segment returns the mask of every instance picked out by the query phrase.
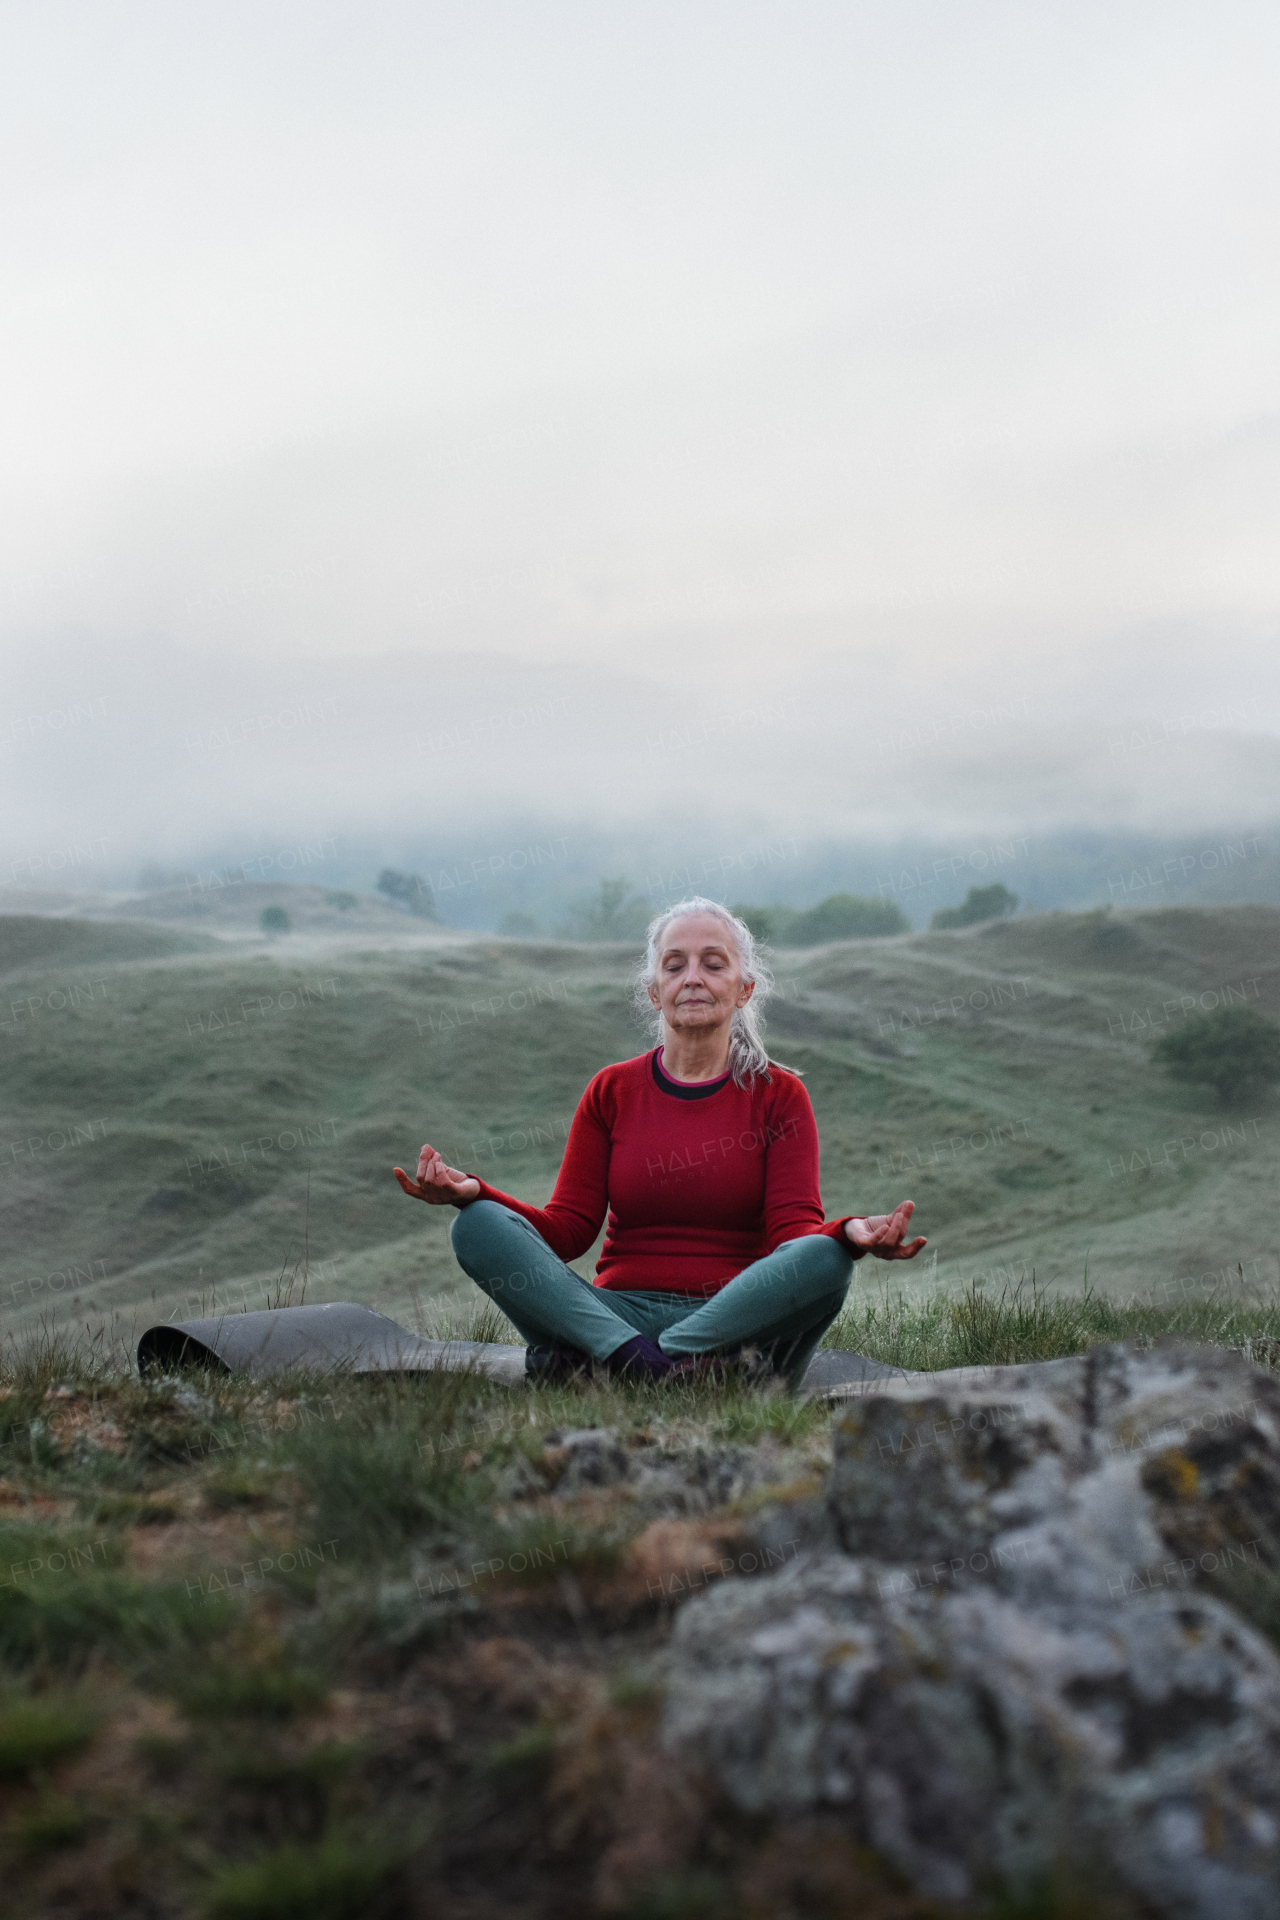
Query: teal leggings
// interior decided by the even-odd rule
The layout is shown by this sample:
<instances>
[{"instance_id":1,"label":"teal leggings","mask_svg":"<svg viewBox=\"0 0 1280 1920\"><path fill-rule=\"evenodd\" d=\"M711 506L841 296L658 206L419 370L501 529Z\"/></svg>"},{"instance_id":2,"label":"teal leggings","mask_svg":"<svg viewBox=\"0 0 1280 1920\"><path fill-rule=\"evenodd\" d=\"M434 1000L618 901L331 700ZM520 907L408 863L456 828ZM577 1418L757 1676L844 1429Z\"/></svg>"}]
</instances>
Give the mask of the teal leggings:
<instances>
[{"instance_id":1,"label":"teal leggings","mask_svg":"<svg viewBox=\"0 0 1280 1920\"><path fill-rule=\"evenodd\" d=\"M594 1287L555 1255L531 1223L497 1201L475 1200L459 1211L450 1234L459 1263L531 1345L567 1344L602 1361L638 1333L656 1341L665 1353L675 1356L727 1351L750 1345L770 1353L775 1370L797 1382L825 1332L844 1305L853 1266L853 1251L828 1235L808 1235L784 1243L771 1254L749 1265L710 1298L667 1292L630 1292Z\"/></svg>"}]
</instances>

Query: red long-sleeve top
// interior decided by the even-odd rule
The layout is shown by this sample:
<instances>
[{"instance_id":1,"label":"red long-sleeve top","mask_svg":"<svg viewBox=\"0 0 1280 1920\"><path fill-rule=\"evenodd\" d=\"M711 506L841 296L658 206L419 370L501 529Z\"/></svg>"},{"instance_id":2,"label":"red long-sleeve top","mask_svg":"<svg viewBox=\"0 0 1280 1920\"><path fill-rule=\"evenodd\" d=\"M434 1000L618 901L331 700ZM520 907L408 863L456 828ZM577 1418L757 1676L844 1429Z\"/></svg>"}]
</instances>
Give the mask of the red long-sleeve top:
<instances>
[{"instance_id":1,"label":"red long-sleeve top","mask_svg":"<svg viewBox=\"0 0 1280 1920\"><path fill-rule=\"evenodd\" d=\"M777 1066L742 1088L729 1079L693 1086L672 1081L661 1070L660 1049L607 1068L592 1078L575 1112L553 1196L544 1209L528 1205L481 1181L481 1197L500 1202L530 1221L557 1255L570 1261L589 1250L608 1212L608 1229L594 1284L617 1290L713 1294L739 1272L786 1241L819 1232L846 1242L843 1219L825 1223L819 1191L819 1143L812 1105L799 1077Z\"/></svg>"}]
</instances>

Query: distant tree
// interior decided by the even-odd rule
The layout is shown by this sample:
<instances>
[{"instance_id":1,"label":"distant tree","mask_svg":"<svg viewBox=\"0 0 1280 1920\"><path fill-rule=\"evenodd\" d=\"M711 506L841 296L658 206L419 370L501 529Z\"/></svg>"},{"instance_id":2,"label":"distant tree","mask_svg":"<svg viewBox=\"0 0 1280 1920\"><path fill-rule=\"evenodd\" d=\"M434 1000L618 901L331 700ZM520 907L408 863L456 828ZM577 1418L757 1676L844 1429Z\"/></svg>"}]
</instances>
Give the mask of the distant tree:
<instances>
[{"instance_id":1,"label":"distant tree","mask_svg":"<svg viewBox=\"0 0 1280 1920\"><path fill-rule=\"evenodd\" d=\"M755 937L775 946L806 947L837 940L888 936L910 931L910 923L894 901L835 893L806 911L777 906L762 907L738 906L732 910L745 921Z\"/></svg>"},{"instance_id":2,"label":"distant tree","mask_svg":"<svg viewBox=\"0 0 1280 1920\"><path fill-rule=\"evenodd\" d=\"M777 947L794 945L793 929L802 916L797 910L783 906L759 906L740 904L731 909L735 916L744 921L756 940Z\"/></svg>"},{"instance_id":3,"label":"distant tree","mask_svg":"<svg viewBox=\"0 0 1280 1920\"><path fill-rule=\"evenodd\" d=\"M1179 1080L1211 1086L1224 1106L1234 1099L1254 1099L1280 1079L1280 1026L1248 1007L1221 1007L1210 1012L1193 1014L1178 1028L1162 1036L1151 1048L1151 1057Z\"/></svg>"},{"instance_id":4,"label":"distant tree","mask_svg":"<svg viewBox=\"0 0 1280 1920\"><path fill-rule=\"evenodd\" d=\"M326 905L335 908L341 912L349 911L358 906L358 896L351 892L340 890L333 890L325 892L324 901Z\"/></svg>"},{"instance_id":5,"label":"distant tree","mask_svg":"<svg viewBox=\"0 0 1280 1920\"><path fill-rule=\"evenodd\" d=\"M375 887L392 902L418 917L434 920L439 919L431 886L416 873L404 873L388 868L380 872Z\"/></svg>"},{"instance_id":6,"label":"distant tree","mask_svg":"<svg viewBox=\"0 0 1280 1920\"><path fill-rule=\"evenodd\" d=\"M799 923L793 931L794 944L805 946L846 939L889 936L910 931L910 923L896 902L881 898L870 898L838 893L828 897L799 916Z\"/></svg>"},{"instance_id":7,"label":"distant tree","mask_svg":"<svg viewBox=\"0 0 1280 1920\"><path fill-rule=\"evenodd\" d=\"M650 904L640 895L629 897L630 883L624 878L601 880L597 896L585 896L571 907L568 921L556 930L564 937L584 942L631 941L642 938L653 913Z\"/></svg>"},{"instance_id":8,"label":"distant tree","mask_svg":"<svg viewBox=\"0 0 1280 1920\"><path fill-rule=\"evenodd\" d=\"M936 912L929 921L931 930L963 928L1012 914L1018 904L1018 898L1000 882L984 888L971 887L961 905Z\"/></svg>"},{"instance_id":9,"label":"distant tree","mask_svg":"<svg viewBox=\"0 0 1280 1920\"><path fill-rule=\"evenodd\" d=\"M277 905L270 905L263 909L260 918L261 931L269 936L289 933L291 929L290 917L284 908Z\"/></svg>"},{"instance_id":10,"label":"distant tree","mask_svg":"<svg viewBox=\"0 0 1280 1920\"><path fill-rule=\"evenodd\" d=\"M509 910L503 915L498 928L499 935L512 938L532 938L537 936L541 930L537 919L531 914L518 910Z\"/></svg>"},{"instance_id":11,"label":"distant tree","mask_svg":"<svg viewBox=\"0 0 1280 1920\"><path fill-rule=\"evenodd\" d=\"M598 901L588 910L587 917L590 937L601 940L623 939L634 925L637 912L645 911L641 901L629 902L630 884L626 878L601 880Z\"/></svg>"}]
</instances>

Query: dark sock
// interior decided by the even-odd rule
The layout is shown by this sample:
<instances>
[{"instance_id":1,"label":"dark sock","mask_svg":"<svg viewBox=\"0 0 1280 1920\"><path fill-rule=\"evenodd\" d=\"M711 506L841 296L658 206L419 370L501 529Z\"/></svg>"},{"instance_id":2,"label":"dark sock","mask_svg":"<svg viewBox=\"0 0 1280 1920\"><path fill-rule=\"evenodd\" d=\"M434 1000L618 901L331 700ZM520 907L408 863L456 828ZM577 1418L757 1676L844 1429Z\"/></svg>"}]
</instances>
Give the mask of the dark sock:
<instances>
[{"instance_id":1,"label":"dark sock","mask_svg":"<svg viewBox=\"0 0 1280 1920\"><path fill-rule=\"evenodd\" d=\"M637 1381L662 1379L673 1370L675 1363L657 1344L641 1336L635 1336L609 1355L605 1363L610 1374Z\"/></svg>"},{"instance_id":2,"label":"dark sock","mask_svg":"<svg viewBox=\"0 0 1280 1920\"><path fill-rule=\"evenodd\" d=\"M591 1356L583 1351L567 1345L526 1347L525 1378L533 1383L548 1386L562 1384L581 1378L592 1366Z\"/></svg>"}]
</instances>

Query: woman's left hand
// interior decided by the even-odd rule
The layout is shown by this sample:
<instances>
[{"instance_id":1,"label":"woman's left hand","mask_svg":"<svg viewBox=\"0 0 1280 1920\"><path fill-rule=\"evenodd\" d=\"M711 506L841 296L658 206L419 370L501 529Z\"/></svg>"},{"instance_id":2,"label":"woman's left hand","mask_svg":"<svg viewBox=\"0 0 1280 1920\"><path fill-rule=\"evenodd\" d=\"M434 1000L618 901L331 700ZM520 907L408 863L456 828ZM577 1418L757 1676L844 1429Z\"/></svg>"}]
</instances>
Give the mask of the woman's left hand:
<instances>
[{"instance_id":1,"label":"woman's left hand","mask_svg":"<svg viewBox=\"0 0 1280 1920\"><path fill-rule=\"evenodd\" d=\"M861 1217L846 1221L843 1232L854 1247L884 1260L911 1260L928 1243L924 1237L918 1237L908 1242L905 1237L909 1229L915 1202L906 1199L888 1216Z\"/></svg>"}]
</instances>

